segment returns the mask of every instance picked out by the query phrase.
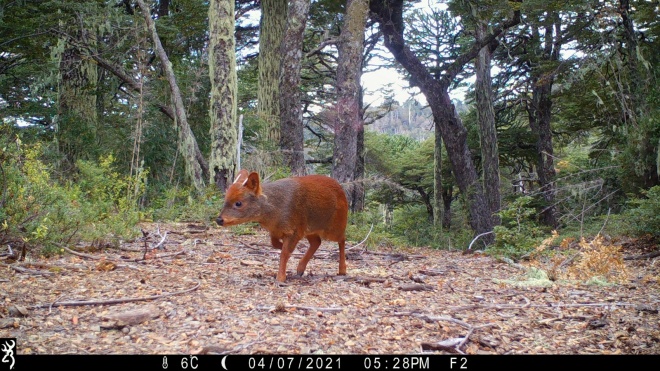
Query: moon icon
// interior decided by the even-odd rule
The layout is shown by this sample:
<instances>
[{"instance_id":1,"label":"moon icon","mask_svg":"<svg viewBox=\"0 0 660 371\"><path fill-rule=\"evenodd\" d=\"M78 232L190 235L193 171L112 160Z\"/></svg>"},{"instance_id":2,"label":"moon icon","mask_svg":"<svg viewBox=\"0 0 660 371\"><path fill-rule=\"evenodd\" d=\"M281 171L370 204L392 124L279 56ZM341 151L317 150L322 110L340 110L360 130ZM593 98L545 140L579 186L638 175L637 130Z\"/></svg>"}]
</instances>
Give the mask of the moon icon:
<instances>
[{"instance_id":1,"label":"moon icon","mask_svg":"<svg viewBox=\"0 0 660 371\"><path fill-rule=\"evenodd\" d=\"M222 358L221 363L221 365L224 370L227 370L225 363L225 361L227 357L227 355L226 355Z\"/></svg>"}]
</instances>

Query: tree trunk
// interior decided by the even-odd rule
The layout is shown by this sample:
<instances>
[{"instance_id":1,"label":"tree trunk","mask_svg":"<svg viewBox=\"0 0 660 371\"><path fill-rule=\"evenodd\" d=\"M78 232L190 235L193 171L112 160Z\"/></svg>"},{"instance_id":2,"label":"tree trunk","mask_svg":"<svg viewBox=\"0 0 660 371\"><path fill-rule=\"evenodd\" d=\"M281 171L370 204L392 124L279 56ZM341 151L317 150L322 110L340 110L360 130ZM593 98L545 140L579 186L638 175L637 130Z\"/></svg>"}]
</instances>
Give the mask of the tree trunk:
<instances>
[{"instance_id":1,"label":"tree trunk","mask_svg":"<svg viewBox=\"0 0 660 371\"><path fill-rule=\"evenodd\" d=\"M155 49L160 59L170 86L176 119L175 121L178 127L179 143L179 149L184 160L186 172L189 179L197 191L202 191L205 186L205 180L208 176L208 165L203 157L188 123L181 93L177 83L171 63L161 43L154 23L151 17L149 8L145 5L144 0L137 0L153 39Z\"/></svg>"},{"instance_id":2,"label":"tree trunk","mask_svg":"<svg viewBox=\"0 0 660 371\"><path fill-rule=\"evenodd\" d=\"M286 67L285 63L280 62L281 45L287 21L287 0L261 0L261 7L258 67L258 87L257 96L259 117L266 123L266 136L271 143L279 143L280 137L280 116L279 112L280 106L279 83L281 65Z\"/></svg>"},{"instance_id":3,"label":"tree trunk","mask_svg":"<svg viewBox=\"0 0 660 371\"><path fill-rule=\"evenodd\" d=\"M169 15L169 12L170 0L159 0L158 10L158 14L157 12L159 18L164 17Z\"/></svg>"},{"instance_id":4,"label":"tree trunk","mask_svg":"<svg viewBox=\"0 0 660 371\"><path fill-rule=\"evenodd\" d=\"M433 202L434 215L433 222L435 227L441 226L443 213L442 200L442 139L440 130L434 130L434 177Z\"/></svg>"},{"instance_id":5,"label":"tree trunk","mask_svg":"<svg viewBox=\"0 0 660 371\"><path fill-rule=\"evenodd\" d=\"M223 192L234 178L237 154L238 136L236 123L237 107L237 81L234 32L234 1L211 0L209 7L209 71L211 83L210 106L210 118L211 152L209 164L211 170L210 182Z\"/></svg>"},{"instance_id":6,"label":"tree trunk","mask_svg":"<svg viewBox=\"0 0 660 371\"><path fill-rule=\"evenodd\" d=\"M357 146L356 163L352 196L349 200L352 213L353 212L364 211L365 192L364 185L365 166L364 149L364 129L357 132ZM360 94L360 104L362 107L362 94Z\"/></svg>"},{"instance_id":7,"label":"tree trunk","mask_svg":"<svg viewBox=\"0 0 660 371\"><path fill-rule=\"evenodd\" d=\"M442 191L442 197L444 208L442 219L442 226L447 230L449 230L451 226L451 221L452 217L451 210L451 206L453 199L453 187L445 187Z\"/></svg>"},{"instance_id":8,"label":"tree trunk","mask_svg":"<svg viewBox=\"0 0 660 371\"><path fill-rule=\"evenodd\" d=\"M480 50L475 62L476 76L475 90L476 96L476 109L478 118L482 160L484 190L494 226L500 224L500 218L496 213L500 212L501 203L499 165L499 155L495 122L495 115L493 106L491 70L491 45L487 45ZM487 34L487 23L479 18L476 27L476 34L477 40L484 38Z\"/></svg>"},{"instance_id":9,"label":"tree trunk","mask_svg":"<svg viewBox=\"0 0 660 371\"><path fill-rule=\"evenodd\" d=\"M281 58L281 67L279 83L279 106L281 129L279 140L285 166L289 167L292 174L298 176L305 175L304 146L304 130L302 112L302 104L300 99L301 63L302 59L303 37L310 6L310 0L291 0L289 6L285 34L277 58Z\"/></svg>"},{"instance_id":10,"label":"tree trunk","mask_svg":"<svg viewBox=\"0 0 660 371\"><path fill-rule=\"evenodd\" d=\"M426 192L422 187L416 187L415 189L419 194L427 210L427 217L429 222L433 222L434 218L434 211L432 202L431 197L431 195Z\"/></svg>"},{"instance_id":11,"label":"tree trunk","mask_svg":"<svg viewBox=\"0 0 660 371\"><path fill-rule=\"evenodd\" d=\"M360 79L362 71L362 65L364 42L364 33L369 9L367 0L347 0L344 21L339 39L338 52L337 80L336 84L337 92L336 116L332 176L342 183L349 199L352 199L357 165L358 149L357 143L360 132L364 130L364 125L360 101L361 97L361 90Z\"/></svg>"},{"instance_id":12,"label":"tree trunk","mask_svg":"<svg viewBox=\"0 0 660 371\"><path fill-rule=\"evenodd\" d=\"M543 47L538 52L538 57L543 63L536 64L532 71L532 102L530 108L529 117L531 130L537 137L537 169L540 191L544 200L545 206L541 211L539 221L543 224L553 227L557 227L557 221L555 201L556 195L554 160L551 125L552 113L552 88L555 78L554 69L543 68L545 63L556 63L559 59L561 45L560 20L558 14L546 19L543 31ZM541 31L533 28L532 39L540 47Z\"/></svg>"}]
</instances>

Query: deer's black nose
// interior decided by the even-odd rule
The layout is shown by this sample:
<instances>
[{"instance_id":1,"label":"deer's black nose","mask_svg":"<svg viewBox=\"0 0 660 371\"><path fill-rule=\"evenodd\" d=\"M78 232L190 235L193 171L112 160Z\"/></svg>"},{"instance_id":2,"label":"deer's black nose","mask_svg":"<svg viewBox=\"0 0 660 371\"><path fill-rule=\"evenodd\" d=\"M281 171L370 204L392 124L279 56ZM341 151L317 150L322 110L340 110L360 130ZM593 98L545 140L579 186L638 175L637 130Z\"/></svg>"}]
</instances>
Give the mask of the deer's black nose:
<instances>
[{"instance_id":1,"label":"deer's black nose","mask_svg":"<svg viewBox=\"0 0 660 371\"><path fill-rule=\"evenodd\" d=\"M216 218L216 223L221 226L223 226L224 222L224 221L221 217L217 217L219 218Z\"/></svg>"}]
</instances>

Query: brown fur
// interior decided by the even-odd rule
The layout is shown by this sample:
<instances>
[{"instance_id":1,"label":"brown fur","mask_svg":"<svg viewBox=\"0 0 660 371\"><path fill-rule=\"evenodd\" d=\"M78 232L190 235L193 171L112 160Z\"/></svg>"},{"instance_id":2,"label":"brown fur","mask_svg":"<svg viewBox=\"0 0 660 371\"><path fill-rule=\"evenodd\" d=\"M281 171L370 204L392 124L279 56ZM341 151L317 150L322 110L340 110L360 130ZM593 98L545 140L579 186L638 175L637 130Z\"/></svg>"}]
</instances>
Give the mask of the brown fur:
<instances>
[{"instance_id":1,"label":"brown fur","mask_svg":"<svg viewBox=\"0 0 660 371\"><path fill-rule=\"evenodd\" d=\"M257 222L270 233L272 247L283 250L281 251L277 280L283 283L286 279L286 265L299 240L305 236L311 245L297 266L297 275L303 275L308 262L320 245L322 239L338 242L339 248L339 275L346 275L345 250L345 232L348 215L348 204L344 191L337 181L327 176L316 175L288 178L269 183L261 184L258 174L254 172L249 174L246 170L241 170L233 184L227 189L224 207L216 220L219 225L228 226L249 222Z\"/></svg>"}]
</instances>

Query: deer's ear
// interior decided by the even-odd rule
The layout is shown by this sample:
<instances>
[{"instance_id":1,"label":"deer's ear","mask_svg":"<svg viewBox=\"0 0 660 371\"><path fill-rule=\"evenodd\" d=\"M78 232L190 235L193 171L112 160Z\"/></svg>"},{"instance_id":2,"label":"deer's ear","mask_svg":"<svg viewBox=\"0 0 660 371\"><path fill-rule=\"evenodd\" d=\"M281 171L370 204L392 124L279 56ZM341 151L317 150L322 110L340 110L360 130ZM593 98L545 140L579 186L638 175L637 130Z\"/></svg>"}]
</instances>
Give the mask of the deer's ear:
<instances>
[{"instance_id":1,"label":"deer's ear","mask_svg":"<svg viewBox=\"0 0 660 371\"><path fill-rule=\"evenodd\" d=\"M250 173L245 183L244 184L246 188L252 191L255 195L259 196L261 193L261 188L260 181L258 173L254 172L253 172L251 173Z\"/></svg>"},{"instance_id":2,"label":"deer's ear","mask_svg":"<svg viewBox=\"0 0 660 371\"><path fill-rule=\"evenodd\" d=\"M248 171L244 169L243 169L241 170L240 170L233 183L234 184L244 184L245 182L248 178Z\"/></svg>"}]
</instances>

